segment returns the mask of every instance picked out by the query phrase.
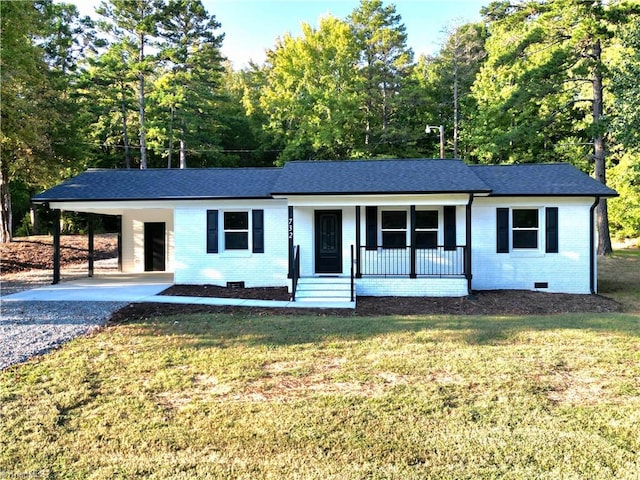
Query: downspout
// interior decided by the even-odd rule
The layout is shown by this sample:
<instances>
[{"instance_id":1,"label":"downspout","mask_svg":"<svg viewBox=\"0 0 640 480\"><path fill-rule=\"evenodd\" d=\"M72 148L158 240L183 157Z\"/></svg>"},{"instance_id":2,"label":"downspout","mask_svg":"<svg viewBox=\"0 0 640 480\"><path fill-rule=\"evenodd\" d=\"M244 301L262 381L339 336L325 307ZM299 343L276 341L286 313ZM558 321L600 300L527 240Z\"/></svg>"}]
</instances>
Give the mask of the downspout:
<instances>
[{"instance_id":1,"label":"downspout","mask_svg":"<svg viewBox=\"0 0 640 480\"><path fill-rule=\"evenodd\" d=\"M471 227L472 215L471 210L474 197L472 192L469 195L469 200L466 206L466 237L465 274L467 279L468 287L468 293L471 294L472 290L472 236Z\"/></svg>"},{"instance_id":2,"label":"downspout","mask_svg":"<svg viewBox=\"0 0 640 480\"><path fill-rule=\"evenodd\" d=\"M596 294L596 272L595 235L595 210L598 205L600 201L600 197L596 196L594 202L590 208L590 290L591 294Z\"/></svg>"}]
</instances>

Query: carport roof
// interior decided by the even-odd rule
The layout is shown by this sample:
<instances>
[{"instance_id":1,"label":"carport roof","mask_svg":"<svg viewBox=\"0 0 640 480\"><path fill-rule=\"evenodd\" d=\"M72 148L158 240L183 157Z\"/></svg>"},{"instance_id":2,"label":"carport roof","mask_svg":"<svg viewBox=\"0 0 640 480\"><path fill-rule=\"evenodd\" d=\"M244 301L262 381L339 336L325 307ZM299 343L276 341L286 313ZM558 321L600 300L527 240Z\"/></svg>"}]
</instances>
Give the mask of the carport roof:
<instances>
[{"instance_id":1,"label":"carport roof","mask_svg":"<svg viewBox=\"0 0 640 480\"><path fill-rule=\"evenodd\" d=\"M152 200L230 198L270 198L272 187L283 169L277 168L208 168L204 169L150 169L140 170L90 169L32 198L34 202L42 203L52 201L110 201L133 200Z\"/></svg>"}]
</instances>

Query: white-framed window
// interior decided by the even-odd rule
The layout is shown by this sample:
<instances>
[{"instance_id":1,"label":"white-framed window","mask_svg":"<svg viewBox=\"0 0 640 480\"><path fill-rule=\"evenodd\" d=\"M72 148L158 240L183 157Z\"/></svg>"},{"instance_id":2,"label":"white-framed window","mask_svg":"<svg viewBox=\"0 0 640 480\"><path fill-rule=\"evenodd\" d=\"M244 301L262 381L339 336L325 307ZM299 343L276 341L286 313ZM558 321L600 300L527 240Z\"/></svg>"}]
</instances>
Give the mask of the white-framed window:
<instances>
[{"instance_id":1,"label":"white-framed window","mask_svg":"<svg viewBox=\"0 0 640 480\"><path fill-rule=\"evenodd\" d=\"M381 213L381 222L382 244L382 248L405 248L407 243L407 212L402 210L383 210Z\"/></svg>"},{"instance_id":2,"label":"white-framed window","mask_svg":"<svg viewBox=\"0 0 640 480\"><path fill-rule=\"evenodd\" d=\"M439 217L437 210L416 210L416 248L423 249L435 249L438 245Z\"/></svg>"},{"instance_id":3,"label":"white-framed window","mask_svg":"<svg viewBox=\"0 0 640 480\"><path fill-rule=\"evenodd\" d=\"M512 208L512 249L527 249L531 250L538 249L539 245L540 217L538 208Z\"/></svg>"},{"instance_id":4,"label":"white-framed window","mask_svg":"<svg viewBox=\"0 0 640 480\"><path fill-rule=\"evenodd\" d=\"M225 250L249 250L249 211L223 211L224 246Z\"/></svg>"}]
</instances>

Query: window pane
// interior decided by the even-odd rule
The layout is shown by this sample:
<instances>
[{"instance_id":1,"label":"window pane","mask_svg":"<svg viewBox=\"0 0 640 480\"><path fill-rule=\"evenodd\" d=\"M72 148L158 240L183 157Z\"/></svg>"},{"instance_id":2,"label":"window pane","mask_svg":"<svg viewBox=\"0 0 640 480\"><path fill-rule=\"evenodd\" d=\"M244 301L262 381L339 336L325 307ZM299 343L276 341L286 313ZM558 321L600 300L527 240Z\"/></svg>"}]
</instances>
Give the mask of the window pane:
<instances>
[{"instance_id":1,"label":"window pane","mask_svg":"<svg viewBox=\"0 0 640 480\"><path fill-rule=\"evenodd\" d=\"M513 209L513 228L538 228L538 209Z\"/></svg>"},{"instance_id":2,"label":"window pane","mask_svg":"<svg viewBox=\"0 0 640 480\"><path fill-rule=\"evenodd\" d=\"M406 232L382 232L383 248L404 248L406 245Z\"/></svg>"},{"instance_id":3,"label":"window pane","mask_svg":"<svg viewBox=\"0 0 640 480\"><path fill-rule=\"evenodd\" d=\"M438 229L438 211L416 211L416 229Z\"/></svg>"},{"instance_id":4,"label":"window pane","mask_svg":"<svg viewBox=\"0 0 640 480\"><path fill-rule=\"evenodd\" d=\"M248 230L248 212L224 212L224 230Z\"/></svg>"},{"instance_id":5,"label":"window pane","mask_svg":"<svg viewBox=\"0 0 640 480\"><path fill-rule=\"evenodd\" d=\"M225 249L230 250L244 250L248 249L248 232L225 232Z\"/></svg>"},{"instance_id":6,"label":"window pane","mask_svg":"<svg viewBox=\"0 0 640 480\"><path fill-rule=\"evenodd\" d=\"M382 211L382 229L406 229L407 225L406 216L406 212L402 211Z\"/></svg>"},{"instance_id":7,"label":"window pane","mask_svg":"<svg viewBox=\"0 0 640 480\"><path fill-rule=\"evenodd\" d=\"M437 247L437 232L416 232L416 248L433 249Z\"/></svg>"},{"instance_id":8,"label":"window pane","mask_svg":"<svg viewBox=\"0 0 640 480\"><path fill-rule=\"evenodd\" d=\"M537 248L538 244L538 230L513 230L513 248Z\"/></svg>"}]
</instances>

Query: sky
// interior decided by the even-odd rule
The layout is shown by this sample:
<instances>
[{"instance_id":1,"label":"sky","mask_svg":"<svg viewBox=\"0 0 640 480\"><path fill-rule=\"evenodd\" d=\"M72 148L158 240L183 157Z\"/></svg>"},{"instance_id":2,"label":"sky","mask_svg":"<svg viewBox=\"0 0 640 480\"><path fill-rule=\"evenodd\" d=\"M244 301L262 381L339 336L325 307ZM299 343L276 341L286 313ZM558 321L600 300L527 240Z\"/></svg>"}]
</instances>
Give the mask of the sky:
<instances>
[{"instance_id":1,"label":"sky","mask_svg":"<svg viewBox=\"0 0 640 480\"><path fill-rule=\"evenodd\" d=\"M207 11L215 16L222 25L220 31L225 34L222 50L222 54L228 58L236 69L246 67L251 60L259 64L266 60L265 50L274 48L277 38L287 33L296 36L301 35L301 26L303 22L317 28L320 18L330 15L344 19L360 4L359 0L201 0ZM489 4L491 0L397 0L395 1L383 1L385 5L393 3L406 28L409 46L413 49L416 58L421 54L436 54L446 37L444 30L456 24L480 20L480 8ZM94 16L95 7L99 4L99 0L65 0L77 5L81 14Z\"/></svg>"}]
</instances>

